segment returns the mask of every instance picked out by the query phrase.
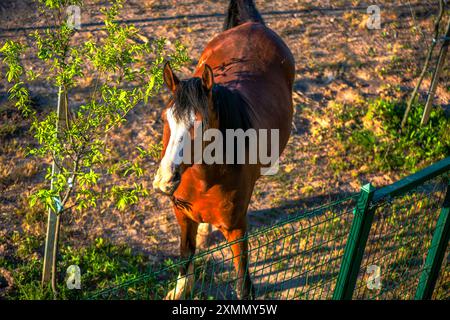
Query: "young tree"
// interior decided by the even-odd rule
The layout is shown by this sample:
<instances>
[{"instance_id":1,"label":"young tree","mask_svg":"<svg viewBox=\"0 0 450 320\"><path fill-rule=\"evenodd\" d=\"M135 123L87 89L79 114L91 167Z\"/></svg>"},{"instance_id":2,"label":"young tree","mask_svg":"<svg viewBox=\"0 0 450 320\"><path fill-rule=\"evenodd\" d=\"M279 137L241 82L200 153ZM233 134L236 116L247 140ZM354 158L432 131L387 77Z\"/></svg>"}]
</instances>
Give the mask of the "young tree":
<instances>
[{"instance_id":1,"label":"young tree","mask_svg":"<svg viewBox=\"0 0 450 320\"><path fill-rule=\"evenodd\" d=\"M7 40L0 50L6 67L6 78L12 85L9 91L9 98L15 101L18 109L31 120L31 130L38 143L38 147L30 147L28 153L44 160L51 159L53 164L47 172L48 187L38 190L31 196L30 205L34 206L38 202L44 204L49 213L42 283L47 284L51 279L52 289L56 293L56 261L61 215L75 208L80 210L95 206L100 199L112 198L120 209L137 202L140 196L148 193L142 185L136 184L131 188L115 186L104 192L94 191L103 176L114 171L114 167L106 167L105 160L110 152L106 145L107 133L124 122L128 113L139 104L145 103L160 90L163 83L162 68L164 60L169 59L174 69L189 61L184 47L178 41L172 49L167 49L166 40L162 38L148 41L135 26L116 22L123 0L114 0L111 6L101 10L104 15L104 36L84 42L76 41L77 30L72 15L67 20L66 9L82 5L82 0L37 0L42 13L51 17L55 25L41 32L37 31L31 34L35 47L28 47L16 41ZM58 90L57 109L44 116L37 113L32 106L28 84L36 79L47 82ZM81 86L80 82L88 74L95 78L88 87L89 95L80 107L71 106L71 91L75 88ZM32 66L25 66L24 56L28 58L36 56L46 67L45 74L36 73ZM142 174L142 170L138 165L124 161L128 166L125 171ZM140 149L141 155L145 156L158 150L147 151Z\"/></svg>"},{"instance_id":2,"label":"young tree","mask_svg":"<svg viewBox=\"0 0 450 320\"><path fill-rule=\"evenodd\" d=\"M428 96L421 121L421 126L427 125L430 117L431 111L433 106L433 102L439 80L445 64L449 46L450 44L450 18L449 16L446 29L446 33L442 39L442 45L439 52L439 56L437 61L430 88Z\"/></svg>"},{"instance_id":3,"label":"young tree","mask_svg":"<svg viewBox=\"0 0 450 320\"><path fill-rule=\"evenodd\" d=\"M439 4L439 11L436 18L434 25L434 30L433 41L432 41L428 51L427 56L420 75L417 83L407 103L407 106L402 119L400 130L403 130L407 123L408 117L412 107L416 100L418 92L421 86L429 67L433 54L435 48L437 43L436 39L438 39L439 35L440 24L445 12L446 3L442 0L438 0Z\"/></svg>"}]
</instances>

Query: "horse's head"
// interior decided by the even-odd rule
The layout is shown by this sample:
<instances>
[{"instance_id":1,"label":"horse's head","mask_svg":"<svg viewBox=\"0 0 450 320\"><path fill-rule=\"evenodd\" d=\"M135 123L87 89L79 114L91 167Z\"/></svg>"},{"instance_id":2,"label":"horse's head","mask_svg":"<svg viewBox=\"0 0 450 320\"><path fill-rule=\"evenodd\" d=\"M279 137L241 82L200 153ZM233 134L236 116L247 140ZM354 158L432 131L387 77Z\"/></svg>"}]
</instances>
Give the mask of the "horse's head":
<instances>
[{"instance_id":1,"label":"horse's head","mask_svg":"<svg viewBox=\"0 0 450 320\"><path fill-rule=\"evenodd\" d=\"M195 147L193 142L196 134L195 125L201 123L209 128L218 128L218 121L214 107L212 95L212 90L214 85L213 70L206 64L201 80L200 78L192 78L181 82L173 72L169 63L166 63L164 70L164 82L172 93L172 97L163 113L164 126L162 159L153 182L153 187L157 190L165 194L172 195L175 191L180 183L183 172L195 161L194 154ZM192 162L186 163L185 148L189 143Z\"/></svg>"}]
</instances>

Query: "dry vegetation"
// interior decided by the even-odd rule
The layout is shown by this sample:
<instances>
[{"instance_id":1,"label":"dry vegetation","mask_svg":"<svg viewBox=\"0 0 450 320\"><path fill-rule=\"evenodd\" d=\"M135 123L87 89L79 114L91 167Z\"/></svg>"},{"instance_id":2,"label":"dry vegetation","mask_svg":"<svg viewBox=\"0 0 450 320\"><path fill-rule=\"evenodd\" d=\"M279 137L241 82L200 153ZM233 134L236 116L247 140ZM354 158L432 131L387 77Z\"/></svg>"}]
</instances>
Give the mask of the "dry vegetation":
<instances>
[{"instance_id":1,"label":"dry vegetation","mask_svg":"<svg viewBox=\"0 0 450 320\"><path fill-rule=\"evenodd\" d=\"M436 1L381 1L382 30L369 30L365 27L367 2L358 0L318 1L256 0L257 4L268 25L283 37L295 56L297 73L294 90L295 114L295 129L281 160L281 170L277 175L260 179L256 186L250 207L249 220L253 228L268 224L288 214L286 208L302 210L358 191L362 184L371 181L377 186L387 185L410 172L403 170L379 170L354 160L357 155L346 152L344 146L333 138L338 122L334 107L349 105L367 109L367 101L380 97L404 100L413 88L431 38L433 14L436 10ZM30 255L42 256L46 216L41 208L28 209L27 197L44 183L43 176L48 163L38 163L35 159L25 157L25 148L34 141L28 132L29 125L7 100L7 85L5 79L0 79L0 256L21 259ZM144 253L151 261L160 260L177 255L179 231L168 200L151 192L150 196L128 210L120 212L109 203L99 203L97 208L64 216L63 242L77 248L93 243L94 239L102 237ZM122 17L124 21L136 24L149 38L166 37L172 42L179 39L188 47L192 63L182 70L182 77L189 77L207 41L220 32L225 8L224 1L156 1L127 0ZM159 98L139 107L129 115L127 123L108 137L114 152L112 162L122 159L134 159L137 155L136 146L148 146L160 141L162 132L160 114L168 95L165 91ZM36 28L45 26L50 22L41 20L30 0L12 1L0 2L0 43L10 38L28 41L28 34ZM101 32L99 6L107 5L107 1L86 0L82 15L83 27L78 36L78 42L96 36ZM43 83L32 83L32 93L36 108L43 113L55 104L56 90ZM448 109L450 99L449 70L447 65L435 102L441 108ZM73 105L79 105L83 100L94 77L84 78L84 87L71 94ZM144 186L150 189L156 163L146 163L147 176L143 180ZM0 275L12 286L11 270L0 266ZM420 93L423 97L430 81L428 76ZM117 181L113 178L102 183L109 186ZM430 163L423 162L418 164L418 169ZM415 11L415 22L410 14ZM31 65L36 61L26 61Z\"/></svg>"}]
</instances>

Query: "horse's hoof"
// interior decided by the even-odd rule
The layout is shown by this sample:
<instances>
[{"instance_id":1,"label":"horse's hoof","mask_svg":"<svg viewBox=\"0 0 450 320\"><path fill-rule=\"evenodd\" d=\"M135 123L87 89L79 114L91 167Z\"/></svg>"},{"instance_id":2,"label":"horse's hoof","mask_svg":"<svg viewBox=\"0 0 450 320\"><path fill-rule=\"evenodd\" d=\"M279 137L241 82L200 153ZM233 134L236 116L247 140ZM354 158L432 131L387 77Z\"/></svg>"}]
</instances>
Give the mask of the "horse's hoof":
<instances>
[{"instance_id":1,"label":"horse's hoof","mask_svg":"<svg viewBox=\"0 0 450 320\"><path fill-rule=\"evenodd\" d=\"M178 300L180 299L176 297L176 293L175 289L173 289L165 296L164 300Z\"/></svg>"},{"instance_id":2,"label":"horse's hoof","mask_svg":"<svg viewBox=\"0 0 450 320\"><path fill-rule=\"evenodd\" d=\"M191 275L183 277L179 276L174 289L171 290L166 296L164 300L180 300L189 299L189 296L191 292L193 285L194 279L192 275ZM191 264L188 271L192 272L193 268Z\"/></svg>"},{"instance_id":3,"label":"horse's hoof","mask_svg":"<svg viewBox=\"0 0 450 320\"><path fill-rule=\"evenodd\" d=\"M255 294L255 290L252 284L249 284L251 285L247 288L236 289L237 296L239 300L255 300L256 298Z\"/></svg>"},{"instance_id":4,"label":"horse's hoof","mask_svg":"<svg viewBox=\"0 0 450 320\"><path fill-rule=\"evenodd\" d=\"M168 293L164 299L165 300L185 300L187 295L188 295L185 291L181 290L178 291L178 292L174 289Z\"/></svg>"}]
</instances>

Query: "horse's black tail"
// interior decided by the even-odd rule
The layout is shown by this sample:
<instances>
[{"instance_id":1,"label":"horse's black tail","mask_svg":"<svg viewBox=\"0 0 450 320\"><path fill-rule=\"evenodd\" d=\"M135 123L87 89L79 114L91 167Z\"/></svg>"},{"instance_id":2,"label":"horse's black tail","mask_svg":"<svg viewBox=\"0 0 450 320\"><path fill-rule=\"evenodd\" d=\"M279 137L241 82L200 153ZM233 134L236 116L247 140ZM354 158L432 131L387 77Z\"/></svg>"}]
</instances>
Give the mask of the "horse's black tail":
<instances>
[{"instance_id":1,"label":"horse's black tail","mask_svg":"<svg viewBox=\"0 0 450 320\"><path fill-rule=\"evenodd\" d=\"M256 22L260 22L258 23L264 24L264 20L258 11L253 0L231 0L226 14L226 19L224 25L224 31L232 28L249 21Z\"/></svg>"}]
</instances>

